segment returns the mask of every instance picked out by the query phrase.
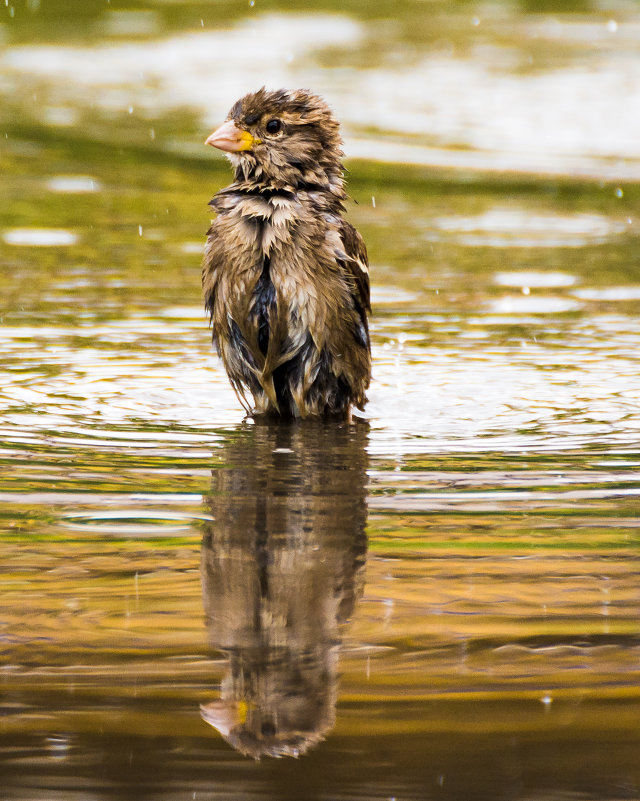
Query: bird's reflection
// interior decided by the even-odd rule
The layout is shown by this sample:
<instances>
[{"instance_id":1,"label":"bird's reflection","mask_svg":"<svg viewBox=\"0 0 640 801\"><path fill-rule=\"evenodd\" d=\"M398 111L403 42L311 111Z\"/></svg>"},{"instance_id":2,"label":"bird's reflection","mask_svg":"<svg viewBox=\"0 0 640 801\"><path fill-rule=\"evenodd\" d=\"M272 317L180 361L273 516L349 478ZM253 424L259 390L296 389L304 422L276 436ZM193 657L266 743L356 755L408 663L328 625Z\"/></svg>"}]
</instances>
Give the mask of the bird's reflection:
<instances>
[{"instance_id":1,"label":"bird's reflection","mask_svg":"<svg viewBox=\"0 0 640 801\"><path fill-rule=\"evenodd\" d=\"M367 426L307 421L300 423L261 423L239 429L222 449L219 466L215 467L208 502L214 521L209 524L203 540L201 567L204 606L211 645L228 655L228 669L221 686L221 700L202 706L202 715L235 749L252 756L297 756L322 739L334 724L337 687L337 651L342 625L348 620L363 586L366 551L366 456Z\"/></svg>"}]
</instances>

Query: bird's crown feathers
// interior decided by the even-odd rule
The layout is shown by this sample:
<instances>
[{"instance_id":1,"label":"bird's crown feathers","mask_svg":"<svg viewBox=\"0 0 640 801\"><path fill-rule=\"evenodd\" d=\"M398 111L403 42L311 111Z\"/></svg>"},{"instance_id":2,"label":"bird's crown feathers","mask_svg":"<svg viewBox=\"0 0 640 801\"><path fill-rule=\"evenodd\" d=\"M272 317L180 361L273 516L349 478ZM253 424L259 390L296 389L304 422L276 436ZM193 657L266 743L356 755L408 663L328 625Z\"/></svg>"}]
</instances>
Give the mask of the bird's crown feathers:
<instances>
[{"instance_id":1,"label":"bird's crown feathers","mask_svg":"<svg viewBox=\"0 0 640 801\"><path fill-rule=\"evenodd\" d=\"M342 142L339 131L339 125L330 108L322 98L306 89L290 90L268 90L264 86L257 91L246 95L236 102L227 116L237 126L251 133L256 146L230 157L236 168L236 179L257 181L268 184L293 186L316 185L328 189L336 196L343 197L342 180Z\"/></svg>"}]
</instances>

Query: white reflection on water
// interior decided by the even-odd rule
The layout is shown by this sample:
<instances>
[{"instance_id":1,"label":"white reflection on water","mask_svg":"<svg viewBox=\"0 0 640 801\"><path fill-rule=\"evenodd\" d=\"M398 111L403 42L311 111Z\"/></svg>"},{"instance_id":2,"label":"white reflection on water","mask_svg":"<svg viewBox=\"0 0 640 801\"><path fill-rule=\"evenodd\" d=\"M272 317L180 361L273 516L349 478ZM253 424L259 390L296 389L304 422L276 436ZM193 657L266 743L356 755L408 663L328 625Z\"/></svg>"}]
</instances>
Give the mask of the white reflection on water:
<instances>
[{"instance_id":1,"label":"white reflection on water","mask_svg":"<svg viewBox=\"0 0 640 801\"><path fill-rule=\"evenodd\" d=\"M77 175L60 175L49 178L46 183L47 189L53 192L74 194L91 193L100 191L102 187L99 181L91 176Z\"/></svg>"},{"instance_id":2,"label":"white reflection on water","mask_svg":"<svg viewBox=\"0 0 640 801\"><path fill-rule=\"evenodd\" d=\"M640 61L636 58L623 59L616 55L592 59L591 64L536 72L512 72L495 63L495 53L482 51L469 58L429 55L417 64L364 71L360 74L348 118L351 123L375 124L405 133L420 135L426 131L440 143L461 144L480 150L496 150L514 154L524 152L562 156L622 157L640 158L640 107L636 88L640 83ZM617 114L624 115L625 127L610 124ZM377 99L374 118L370 104L373 98ZM629 102L635 107L625 111Z\"/></svg>"},{"instance_id":3,"label":"white reflection on water","mask_svg":"<svg viewBox=\"0 0 640 801\"><path fill-rule=\"evenodd\" d=\"M569 215L536 213L530 209L506 208L497 207L475 216L465 216L459 215L435 218L432 223L439 231L454 236L456 243L469 246L514 247L581 247L587 244L605 241L608 237L622 233L627 229L625 224L597 214L577 214ZM442 238L429 233L426 238Z\"/></svg>"},{"instance_id":4,"label":"white reflection on water","mask_svg":"<svg viewBox=\"0 0 640 801\"><path fill-rule=\"evenodd\" d=\"M586 439L624 443L640 429L638 414L640 330L629 318L593 318L570 329L559 328L557 319L546 322L546 337L555 328L556 336L541 342L490 337L492 327L511 324L508 317L479 317L473 327L485 335L479 341L462 325L458 336L451 328L451 321L434 316L401 321L395 316L374 320L374 378L365 415L372 422L371 451L385 454L461 450L544 448L550 442L556 449L579 446ZM201 309L168 307L154 319L132 317L107 324L33 330L28 328L0 328L0 345L5 356L0 381L7 431L29 430L31 437L57 430L56 436L77 436L81 428L120 447L140 443L140 424L186 427L204 432L239 422L243 415L219 362L210 349L210 337ZM565 311L571 299L518 297L528 308L510 307L518 326L529 320L523 314ZM150 433L147 447L166 447L166 435ZM446 339L431 343L430 338L439 332ZM494 314L507 300L497 302ZM125 427L118 433L110 427Z\"/></svg>"},{"instance_id":5,"label":"white reflection on water","mask_svg":"<svg viewBox=\"0 0 640 801\"><path fill-rule=\"evenodd\" d=\"M599 289L593 289L589 288L575 290L572 294L579 298L586 300L605 301L635 301L640 300L640 286L623 286L621 287L607 287Z\"/></svg>"},{"instance_id":6,"label":"white reflection on water","mask_svg":"<svg viewBox=\"0 0 640 801\"><path fill-rule=\"evenodd\" d=\"M488 301L487 306L488 310L496 314L553 314L573 311L581 308L582 304L570 298L553 297L545 296L535 297L518 295L520 296L510 296Z\"/></svg>"},{"instance_id":7,"label":"white reflection on water","mask_svg":"<svg viewBox=\"0 0 640 801\"><path fill-rule=\"evenodd\" d=\"M123 36L140 36L158 33L161 26L161 18L157 13L151 10L142 10L124 9L118 10L110 9L105 15L100 27L101 32L114 37Z\"/></svg>"},{"instance_id":8,"label":"white reflection on water","mask_svg":"<svg viewBox=\"0 0 640 801\"><path fill-rule=\"evenodd\" d=\"M19 228L6 230L2 234L2 238L6 244L17 246L35 246L39 247L50 246L68 246L76 244L78 240L78 235L68 230L60 229Z\"/></svg>"},{"instance_id":9,"label":"white reflection on water","mask_svg":"<svg viewBox=\"0 0 640 801\"><path fill-rule=\"evenodd\" d=\"M577 281L576 276L557 271L541 272L529 270L524 271L504 272L499 272L494 275L494 282L502 286L526 288L555 288L573 286Z\"/></svg>"},{"instance_id":10,"label":"white reflection on water","mask_svg":"<svg viewBox=\"0 0 640 801\"><path fill-rule=\"evenodd\" d=\"M73 127L79 122L80 116L79 112L70 105L61 106L44 106L41 111L42 115L42 120L45 124L60 127Z\"/></svg>"},{"instance_id":11,"label":"white reflection on water","mask_svg":"<svg viewBox=\"0 0 640 801\"><path fill-rule=\"evenodd\" d=\"M66 528L70 530L80 530L86 533L105 534L116 534L120 536L134 535L138 538L148 536L158 536L158 529L160 526L164 535L174 535L191 530L194 520L211 520L210 516L202 514L189 514L186 510L174 513L158 508L153 508L150 504L159 501L163 504L175 503L179 505L196 504L202 501L202 495L183 494L173 498L164 492L161 499L156 496L131 495L130 499L144 503L144 509L121 507L114 511L100 511L65 513L60 516L65 520ZM106 500L103 496L100 500L104 504ZM49 497L47 502L52 503Z\"/></svg>"},{"instance_id":12,"label":"white reflection on water","mask_svg":"<svg viewBox=\"0 0 640 801\"><path fill-rule=\"evenodd\" d=\"M326 95L344 123L347 136L347 155L376 159L493 170L509 170L627 180L640 176L640 64L633 38L609 34L604 26L565 21L551 30L553 41L565 43L562 63L530 63L531 41L540 36L538 16L509 14L505 8L510 47L503 46L498 25L490 39L480 38L469 47L443 53L438 50L376 43L376 27L344 16L259 14L223 30L203 31L152 41L103 44L91 47L21 46L8 48L0 60L14 96L33 79L49 84L47 108L87 104L123 114L130 110L151 117L185 105L196 109L204 116L203 129L221 120L236 97L259 86L309 86ZM317 53L329 47L368 55L357 69L337 55L329 66L316 62ZM609 38L613 46L593 48L591 37L596 33ZM621 31L637 23L635 18L620 26ZM249 50L253 57L240 59L236 55Z\"/></svg>"},{"instance_id":13,"label":"white reflection on water","mask_svg":"<svg viewBox=\"0 0 640 801\"><path fill-rule=\"evenodd\" d=\"M204 251L204 246L202 242L184 242L180 247L181 252L188 254L194 254L203 255Z\"/></svg>"},{"instance_id":14,"label":"white reflection on water","mask_svg":"<svg viewBox=\"0 0 640 801\"><path fill-rule=\"evenodd\" d=\"M383 305L401 305L415 303L418 297L415 293L412 293L398 287L374 285L371 289L371 301L374 306Z\"/></svg>"},{"instance_id":15,"label":"white reflection on water","mask_svg":"<svg viewBox=\"0 0 640 801\"><path fill-rule=\"evenodd\" d=\"M179 35L158 41L130 42L89 47L27 46L10 48L0 62L5 68L52 81L57 87L56 96L75 99L80 104L88 101L100 107L117 111L127 110L129 106L149 112L188 105L201 109L206 116L206 125L221 121L238 96L265 83L289 85L304 83L309 75L300 75L297 58L310 58L320 49L328 47L354 47L362 35L361 25L345 16L309 15L291 16L268 14L237 24L232 29ZM238 58L238 52L251 51L251 58ZM102 90L97 94L93 93L98 86Z\"/></svg>"},{"instance_id":16,"label":"white reflection on water","mask_svg":"<svg viewBox=\"0 0 640 801\"><path fill-rule=\"evenodd\" d=\"M449 148L445 146L438 148L418 145L405 141L390 141L379 138L363 138L347 136L347 157L390 163L406 163L439 168L461 170L472 173L476 171L551 176L568 176L575 180L630 181L640 181L640 162L627 160L623 161L600 160L575 154L560 157L555 154L519 151L509 152L496 147L482 150Z\"/></svg>"}]
</instances>

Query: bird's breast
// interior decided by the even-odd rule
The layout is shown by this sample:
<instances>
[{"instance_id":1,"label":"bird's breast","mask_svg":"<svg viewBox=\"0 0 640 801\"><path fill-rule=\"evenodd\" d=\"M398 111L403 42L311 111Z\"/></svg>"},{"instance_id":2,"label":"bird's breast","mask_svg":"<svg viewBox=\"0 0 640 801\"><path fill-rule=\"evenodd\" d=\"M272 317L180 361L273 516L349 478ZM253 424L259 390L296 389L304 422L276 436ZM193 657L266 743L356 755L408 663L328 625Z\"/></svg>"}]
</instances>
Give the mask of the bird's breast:
<instances>
[{"instance_id":1,"label":"bird's breast","mask_svg":"<svg viewBox=\"0 0 640 801\"><path fill-rule=\"evenodd\" d=\"M226 300L224 317L229 316L239 324L244 321L263 354L268 347L268 341L275 336L274 323L277 315L279 336L284 341L304 341L310 331L319 346L325 340L324 330L332 315L331 308L345 301L336 297L335 247L327 238L328 221L308 197L285 194L261 195L235 192L216 199L215 207L219 214L215 224L218 246L223 245L221 284Z\"/></svg>"}]
</instances>

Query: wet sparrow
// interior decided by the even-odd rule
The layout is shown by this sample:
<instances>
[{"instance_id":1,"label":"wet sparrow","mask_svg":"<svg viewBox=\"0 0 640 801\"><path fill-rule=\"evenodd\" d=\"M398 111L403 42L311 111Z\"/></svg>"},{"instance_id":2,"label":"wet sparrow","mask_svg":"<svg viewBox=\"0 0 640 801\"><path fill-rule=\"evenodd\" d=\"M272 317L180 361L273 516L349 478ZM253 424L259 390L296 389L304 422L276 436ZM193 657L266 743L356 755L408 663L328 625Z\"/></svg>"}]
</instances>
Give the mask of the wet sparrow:
<instances>
[{"instance_id":1,"label":"wet sparrow","mask_svg":"<svg viewBox=\"0 0 640 801\"><path fill-rule=\"evenodd\" d=\"M297 418L327 415L348 416L351 404L363 409L370 378L370 347L367 314L370 310L368 264L365 244L356 229L342 218L345 198L339 125L323 100L305 90L267 92L264 88L237 101L225 122L205 142L224 151L235 169L235 181L215 195L210 204L217 214L208 233L202 274L205 303L211 319L214 341L232 385L246 410ZM253 410L246 395L253 396Z\"/></svg>"}]
</instances>

